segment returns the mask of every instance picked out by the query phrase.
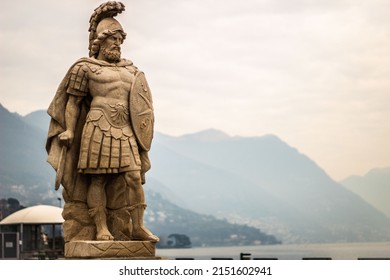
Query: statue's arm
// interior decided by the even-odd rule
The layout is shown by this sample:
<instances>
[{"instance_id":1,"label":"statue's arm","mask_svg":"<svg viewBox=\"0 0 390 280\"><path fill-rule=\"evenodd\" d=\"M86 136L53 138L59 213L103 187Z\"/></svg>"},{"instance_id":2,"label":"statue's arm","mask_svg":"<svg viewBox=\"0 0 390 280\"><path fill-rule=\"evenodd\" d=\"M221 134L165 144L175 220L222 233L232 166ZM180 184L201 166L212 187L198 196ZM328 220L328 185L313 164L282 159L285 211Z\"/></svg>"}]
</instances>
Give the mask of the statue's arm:
<instances>
[{"instance_id":1,"label":"statue's arm","mask_svg":"<svg viewBox=\"0 0 390 280\"><path fill-rule=\"evenodd\" d=\"M66 94L68 94L68 99L65 110L65 131L58 135L61 144L69 147L72 143L74 138L74 134L77 122L80 115L81 104L88 91L88 69L85 64L85 63L81 62L74 65L71 70L69 77L68 84L66 90Z\"/></svg>"},{"instance_id":2,"label":"statue's arm","mask_svg":"<svg viewBox=\"0 0 390 280\"><path fill-rule=\"evenodd\" d=\"M74 137L74 133L77 121L79 117L80 113L80 108L83 97L73 95L69 95L69 99L68 99L65 112L65 116L66 130L60 134L58 136L61 144L63 145L67 145L68 147L72 144Z\"/></svg>"}]
</instances>

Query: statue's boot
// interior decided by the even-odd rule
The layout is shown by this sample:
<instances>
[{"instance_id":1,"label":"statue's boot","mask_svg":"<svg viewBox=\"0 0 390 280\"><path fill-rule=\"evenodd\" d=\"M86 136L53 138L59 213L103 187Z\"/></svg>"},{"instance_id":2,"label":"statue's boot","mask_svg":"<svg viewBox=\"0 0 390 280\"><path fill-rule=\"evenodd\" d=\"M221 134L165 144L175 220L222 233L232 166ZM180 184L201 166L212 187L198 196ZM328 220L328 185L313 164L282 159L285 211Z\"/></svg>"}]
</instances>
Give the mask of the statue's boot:
<instances>
[{"instance_id":1,"label":"statue's boot","mask_svg":"<svg viewBox=\"0 0 390 280\"><path fill-rule=\"evenodd\" d=\"M135 240L158 242L159 238L156 236L149 230L144 226L143 221L144 215L144 211L146 207L146 204L138 204L131 207L130 212L133 227L132 230L132 239Z\"/></svg>"},{"instance_id":2,"label":"statue's boot","mask_svg":"<svg viewBox=\"0 0 390 280\"><path fill-rule=\"evenodd\" d=\"M89 210L90 215L93 219L95 223L97 232L96 235L96 240L103 241L115 240L114 239L114 238L108 229L107 224L107 218L106 209L102 207L97 207Z\"/></svg>"}]
</instances>

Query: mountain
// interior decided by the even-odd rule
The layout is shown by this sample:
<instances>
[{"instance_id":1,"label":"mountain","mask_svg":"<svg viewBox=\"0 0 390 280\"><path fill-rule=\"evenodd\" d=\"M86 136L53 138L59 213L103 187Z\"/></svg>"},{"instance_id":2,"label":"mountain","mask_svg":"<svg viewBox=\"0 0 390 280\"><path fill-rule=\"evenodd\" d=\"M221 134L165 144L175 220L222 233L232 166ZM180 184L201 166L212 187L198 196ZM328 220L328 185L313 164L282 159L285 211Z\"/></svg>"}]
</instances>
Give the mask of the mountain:
<instances>
[{"instance_id":1,"label":"mountain","mask_svg":"<svg viewBox=\"0 0 390 280\"><path fill-rule=\"evenodd\" d=\"M174 202L200 213L211 214L237 222L243 222L258 226L280 237L284 242L336 242L389 240L390 220L363 200L332 179L318 166L312 160L273 135L268 135L261 137L229 137L220 132L210 130L179 137L172 137L161 134L156 134L154 147L151 153L151 157L154 167L149 174L169 187L180 198Z\"/></svg>"},{"instance_id":2,"label":"mountain","mask_svg":"<svg viewBox=\"0 0 390 280\"><path fill-rule=\"evenodd\" d=\"M193 217L190 224L182 222L196 214L205 217L213 216L231 225L243 225L256 228L270 235L274 235L285 243L308 242L349 242L390 241L390 219L361 198L330 178L315 162L274 135L268 135L260 137L232 137L221 131L211 129L178 137L173 137L156 132L150 155L153 168L148 173L145 188L150 189L164 206L172 203L176 207L169 207L175 214L153 209L153 204L149 203L148 211L181 217L185 210L190 214L178 220L194 232L200 228L205 229L212 228L210 224L199 225ZM54 173L46 162L46 154L43 147L46 135L42 128L48 127L48 119L45 111L40 111L25 117L10 113L3 108L0 112L2 129L9 136L0 135L0 157L6 159L7 166L0 165L0 186L7 182L9 187L1 189L0 198L6 190L18 194L27 200L34 198L52 197L54 203L59 194L53 191ZM32 184L34 177L41 177L42 183L38 185ZM32 149L39 150L40 155L30 156ZM17 197L26 206L30 205L25 200ZM20 153L19 157L5 154ZM10 172L17 167L18 172ZM32 138L25 135L37 135ZM161 230L165 224L159 224ZM32 167L36 169L32 175ZM34 126L29 125L32 121Z\"/></svg>"},{"instance_id":3,"label":"mountain","mask_svg":"<svg viewBox=\"0 0 390 280\"><path fill-rule=\"evenodd\" d=\"M0 156L2 164L0 166L0 198L12 197L16 198L26 205L38 200L42 203L52 204L57 203L57 199L60 195L54 192L51 186L54 181L54 172L50 166L46 163L46 155L45 148L46 135L43 130L37 127L29 125L22 116L10 112L0 104L0 126L1 130L0 139Z\"/></svg>"},{"instance_id":4,"label":"mountain","mask_svg":"<svg viewBox=\"0 0 390 280\"><path fill-rule=\"evenodd\" d=\"M227 220L217 219L210 215L202 215L180 207L163 198L160 194L153 189L146 188L146 198L150 206L146 209L145 218L145 224L149 227L151 231L158 235L162 240L173 233L177 233L184 234L190 237L192 245L196 247L202 246L236 246L260 244L275 244L279 242L274 236L266 234L253 227L249 227L245 225L231 224Z\"/></svg>"},{"instance_id":5,"label":"mountain","mask_svg":"<svg viewBox=\"0 0 390 280\"><path fill-rule=\"evenodd\" d=\"M46 161L45 146L46 136L40 128L30 125L24 121L23 117L17 114L11 113L0 104L1 133L0 140L0 157L2 160L0 178L0 182L10 184L28 184L32 185L51 180L53 174Z\"/></svg>"},{"instance_id":6,"label":"mountain","mask_svg":"<svg viewBox=\"0 0 390 280\"><path fill-rule=\"evenodd\" d=\"M50 117L45 110L39 110L30 113L23 117L23 120L27 123L35 127L37 127L44 131L46 133L49 127L50 119Z\"/></svg>"},{"instance_id":7,"label":"mountain","mask_svg":"<svg viewBox=\"0 0 390 280\"><path fill-rule=\"evenodd\" d=\"M0 157L2 161L0 168L0 200L9 197L8 201L17 200L27 206L42 204L58 205L58 199L62 193L54 191L54 172L46 161L46 152L44 148L49 118L44 110L34 112L24 117L9 111L0 105L0 121L2 133L0 135ZM156 180L148 178L148 182L146 194L148 205L145 222L155 234L163 237L174 233L185 234L190 237L193 246L223 246L265 244L274 244L280 242L273 236L262 232L257 228L229 223L228 221L219 219L209 215L203 215L179 207L163 198L155 189L162 192L166 196L172 197L176 195Z\"/></svg>"},{"instance_id":8,"label":"mountain","mask_svg":"<svg viewBox=\"0 0 390 280\"><path fill-rule=\"evenodd\" d=\"M358 195L373 206L384 213L390 218L390 205L389 201L390 195L390 168L382 168L380 169L374 169L370 171L364 176L351 176L347 178L340 182L341 184L354 193Z\"/></svg>"}]
</instances>

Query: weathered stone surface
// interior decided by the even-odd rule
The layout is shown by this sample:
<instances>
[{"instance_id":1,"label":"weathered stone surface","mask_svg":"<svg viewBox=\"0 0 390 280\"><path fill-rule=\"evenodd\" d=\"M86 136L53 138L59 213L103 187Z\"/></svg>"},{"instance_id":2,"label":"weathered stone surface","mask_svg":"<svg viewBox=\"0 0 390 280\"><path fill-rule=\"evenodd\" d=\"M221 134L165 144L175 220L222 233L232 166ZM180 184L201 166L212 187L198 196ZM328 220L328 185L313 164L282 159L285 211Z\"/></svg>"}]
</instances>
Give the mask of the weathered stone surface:
<instances>
[{"instance_id":1,"label":"weathered stone surface","mask_svg":"<svg viewBox=\"0 0 390 280\"><path fill-rule=\"evenodd\" d=\"M145 174L151 166L148 154L153 136L154 119L151 93L144 74L130 60L121 57L121 46L127 37L122 26L114 17L126 9L122 2L108 1L95 9L90 19L89 57L81 58L72 64L61 83L48 109L51 119L46 146L48 154L48 161L56 171L55 190L62 184L64 204L64 234L67 257L94 258L130 257L149 257L154 255L154 243L160 239L147 229L143 223L146 204L144 192ZM125 243L132 240L140 240L145 242Z\"/></svg>"},{"instance_id":2,"label":"weathered stone surface","mask_svg":"<svg viewBox=\"0 0 390 280\"><path fill-rule=\"evenodd\" d=\"M121 259L125 258L134 259L156 259L155 254L155 243L147 241L73 241L65 244L65 257L79 259L77 258L86 259L114 259L116 258Z\"/></svg>"}]
</instances>

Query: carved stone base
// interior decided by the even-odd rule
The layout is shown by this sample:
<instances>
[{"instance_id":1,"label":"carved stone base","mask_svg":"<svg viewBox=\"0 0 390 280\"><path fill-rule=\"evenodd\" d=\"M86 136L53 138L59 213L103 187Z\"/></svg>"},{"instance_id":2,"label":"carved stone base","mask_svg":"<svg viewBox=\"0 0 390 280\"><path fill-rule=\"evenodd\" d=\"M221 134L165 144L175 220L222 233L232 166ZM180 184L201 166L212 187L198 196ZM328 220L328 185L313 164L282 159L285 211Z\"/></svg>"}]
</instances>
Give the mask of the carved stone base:
<instances>
[{"instance_id":1,"label":"carved stone base","mask_svg":"<svg viewBox=\"0 0 390 280\"><path fill-rule=\"evenodd\" d=\"M65 243L65 258L72 259L161 259L155 256L155 243L147 241L73 241Z\"/></svg>"}]
</instances>

